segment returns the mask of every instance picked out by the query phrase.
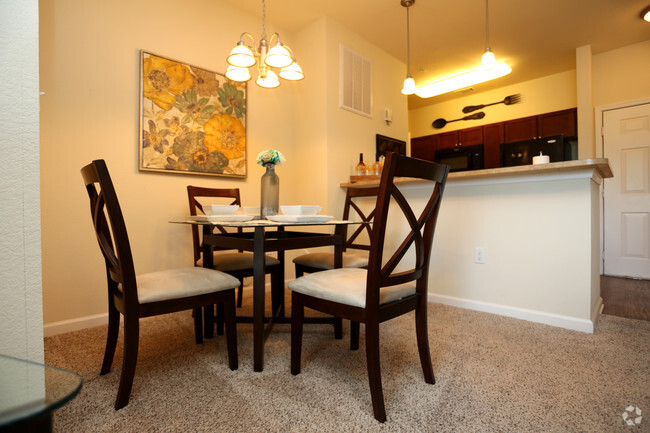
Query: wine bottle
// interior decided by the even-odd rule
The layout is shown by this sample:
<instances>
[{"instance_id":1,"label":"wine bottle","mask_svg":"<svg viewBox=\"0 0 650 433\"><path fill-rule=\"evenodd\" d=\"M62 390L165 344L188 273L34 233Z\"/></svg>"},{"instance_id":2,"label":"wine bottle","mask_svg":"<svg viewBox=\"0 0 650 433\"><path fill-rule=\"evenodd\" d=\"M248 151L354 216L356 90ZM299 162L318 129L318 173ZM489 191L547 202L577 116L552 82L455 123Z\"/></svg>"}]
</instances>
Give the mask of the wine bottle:
<instances>
[{"instance_id":1,"label":"wine bottle","mask_svg":"<svg viewBox=\"0 0 650 433\"><path fill-rule=\"evenodd\" d=\"M358 176L364 176L367 174L367 170L366 166L363 161L363 153L360 153L359 160L359 161L355 168L355 174Z\"/></svg>"},{"instance_id":2,"label":"wine bottle","mask_svg":"<svg viewBox=\"0 0 650 433\"><path fill-rule=\"evenodd\" d=\"M382 168L378 158L374 164L373 163L372 174L375 175L381 175L381 170Z\"/></svg>"}]
</instances>

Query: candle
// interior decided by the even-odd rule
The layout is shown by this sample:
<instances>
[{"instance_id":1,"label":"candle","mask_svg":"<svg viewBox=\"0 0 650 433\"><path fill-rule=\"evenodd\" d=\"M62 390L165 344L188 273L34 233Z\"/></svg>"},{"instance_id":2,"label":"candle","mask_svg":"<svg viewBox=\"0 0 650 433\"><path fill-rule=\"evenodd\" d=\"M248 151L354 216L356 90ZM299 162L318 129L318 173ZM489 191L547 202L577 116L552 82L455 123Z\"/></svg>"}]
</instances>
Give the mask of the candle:
<instances>
[{"instance_id":1,"label":"candle","mask_svg":"<svg viewBox=\"0 0 650 433\"><path fill-rule=\"evenodd\" d=\"M547 155L543 155L541 151L539 156L534 156L533 159L533 165L549 163L550 161L550 157Z\"/></svg>"}]
</instances>

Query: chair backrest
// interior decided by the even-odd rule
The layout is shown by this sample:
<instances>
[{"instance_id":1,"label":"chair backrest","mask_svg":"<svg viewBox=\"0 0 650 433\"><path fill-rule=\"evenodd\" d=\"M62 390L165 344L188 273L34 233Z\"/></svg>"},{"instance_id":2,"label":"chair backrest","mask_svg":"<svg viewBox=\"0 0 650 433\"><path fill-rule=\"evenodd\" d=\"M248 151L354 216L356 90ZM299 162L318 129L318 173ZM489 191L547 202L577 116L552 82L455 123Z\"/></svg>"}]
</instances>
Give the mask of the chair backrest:
<instances>
[{"instance_id":1,"label":"chair backrest","mask_svg":"<svg viewBox=\"0 0 650 433\"><path fill-rule=\"evenodd\" d=\"M449 170L449 166L403 156L392 152L388 152L382 173L377 201L373 233L369 258L366 300L366 306L378 308L380 288L415 281L418 293L426 297L428 273L433 238L441 201ZM409 202L394 183L395 177L405 177L436 182L419 217L415 215ZM395 201L408 225L407 234L391 256L382 266L390 202ZM394 272L411 247L414 246L415 257L412 265L406 270ZM401 215L393 211L394 216Z\"/></svg>"},{"instance_id":2,"label":"chair backrest","mask_svg":"<svg viewBox=\"0 0 650 433\"><path fill-rule=\"evenodd\" d=\"M197 198L222 198L231 199L228 204L241 206L240 193L238 188L207 188L188 185L187 187L189 204L190 211L190 215L197 216L197 210L204 214L203 207ZM196 225L192 225L192 234L194 254L194 259L195 265L201 257L201 239L199 233L199 227ZM216 226L221 232L225 233L226 231L222 226Z\"/></svg>"},{"instance_id":3,"label":"chair backrest","mask_svg":"<svg viewBox=\"0 0 650 433\"><path fill-rule=\"evenodd\" d=\"M344 250L349 249L370 250L370 241L372 237L372 225L375 215L375 207L367 215L358 203L358 199L362 200L365 198L374 197L376 202L376 198L379 193L379 186L366 188L362 187L348 187L344 204L343 220L349 220L351 217L351 211L355 211L352 217L359 221L368 223L357 226L348 237L347 232L347 226L343 229L345 230L346 242L344 246ZM363 232L367 232L367 239L365 244L360 236Z\"/></svg>"},{"instance_id":4,"label":"chair backrest","mask_svg":"<svg viewBox=\"0 0 650 433\"><path fill-rule=\"evenodd\" d=\"M108 282L109 296L114 295L124 300L126 311L137 307L138 302L135 270L128 236L120 205L108 170L104 160L95 160L80 170L89 196L91 215L99 246L104 257L106 266ZM121 291L117 286L121 284Z\"/></svg>"}]
</instances>

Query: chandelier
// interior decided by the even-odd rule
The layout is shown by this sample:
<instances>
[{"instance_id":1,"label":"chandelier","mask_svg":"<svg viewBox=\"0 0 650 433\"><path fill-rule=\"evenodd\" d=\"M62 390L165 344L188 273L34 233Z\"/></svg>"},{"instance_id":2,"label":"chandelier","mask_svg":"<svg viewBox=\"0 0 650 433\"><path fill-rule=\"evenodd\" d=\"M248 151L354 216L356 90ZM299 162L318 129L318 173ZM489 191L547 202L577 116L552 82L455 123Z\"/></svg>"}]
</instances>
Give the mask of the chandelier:
<instances>
[{"instance_id":1,"label":"chandelier","mask_svg":"<svg viewBox=\"0 0 650 433\"><path fill-rule=\"evenodd\" d=\"M255 41L252 35L246 32L241 34L240 39L227 58L229 65L224 75L231 80L239 82L244 82L251 79L249 68L257 63L258 77L255 84L265 88L274 88L280 85L279 77L286 80L292 81L304 79L304 75L301 68L297 63L290 48L282 44L278 33L273 33L267 42L265 20L266 12L265 1L262 0L263 13L262 18L262 34L258 46L255 45ZM250 39L252 45L247 45L244 41L245 36Z\"/></svg>"}]
</instances>

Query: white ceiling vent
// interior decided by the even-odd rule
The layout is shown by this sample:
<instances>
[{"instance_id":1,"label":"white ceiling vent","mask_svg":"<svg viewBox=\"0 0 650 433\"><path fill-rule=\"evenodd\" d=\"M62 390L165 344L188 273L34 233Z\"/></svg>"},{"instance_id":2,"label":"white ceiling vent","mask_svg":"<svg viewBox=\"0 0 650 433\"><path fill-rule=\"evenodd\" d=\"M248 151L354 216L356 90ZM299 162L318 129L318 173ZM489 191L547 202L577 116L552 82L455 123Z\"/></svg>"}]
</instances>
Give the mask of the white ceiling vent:
<instances>
[{"instance_id":1,"label":"white ceiling vent","mask_svg":"<svg viewBox=\"0 0 650 433\"><path fill-rule=\"evenodd\" d=\"M371 85L371 61L356 53L344 45L340 45L340 97L339 106L345 109L367 117L371 117L372 108Z\"/></svg>"}]
</instances>

